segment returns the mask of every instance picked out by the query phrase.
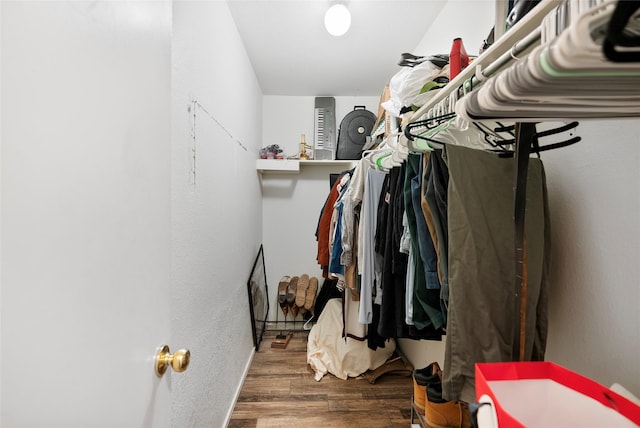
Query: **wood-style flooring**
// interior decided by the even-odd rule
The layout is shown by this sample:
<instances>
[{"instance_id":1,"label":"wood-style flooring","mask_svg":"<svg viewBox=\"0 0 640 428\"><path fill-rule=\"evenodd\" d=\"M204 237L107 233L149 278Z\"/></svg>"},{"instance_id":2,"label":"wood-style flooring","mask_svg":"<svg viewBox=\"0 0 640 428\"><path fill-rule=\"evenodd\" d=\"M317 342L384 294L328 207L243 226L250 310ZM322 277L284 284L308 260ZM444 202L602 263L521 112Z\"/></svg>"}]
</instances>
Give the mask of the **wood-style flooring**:
<instances>
[{"instance_id":1,"label":"wood-style flooring","mask_svg":"<svg viewBox=\"0 0 640 428\"><path fill-rule=\"evenodd\" d=\"M396 427L409 428L411 424L412 377L385 373L372 384L363 377L341 380L328 373L320 382L315 381L313 372L306 361L307 332L296 332L285 350L270 348L275 333L266 332L259 351L255 354L228 426L232 428L259 427L308 427L312 428L339 427L359 428Z\"/></svg>"}]
</instances>

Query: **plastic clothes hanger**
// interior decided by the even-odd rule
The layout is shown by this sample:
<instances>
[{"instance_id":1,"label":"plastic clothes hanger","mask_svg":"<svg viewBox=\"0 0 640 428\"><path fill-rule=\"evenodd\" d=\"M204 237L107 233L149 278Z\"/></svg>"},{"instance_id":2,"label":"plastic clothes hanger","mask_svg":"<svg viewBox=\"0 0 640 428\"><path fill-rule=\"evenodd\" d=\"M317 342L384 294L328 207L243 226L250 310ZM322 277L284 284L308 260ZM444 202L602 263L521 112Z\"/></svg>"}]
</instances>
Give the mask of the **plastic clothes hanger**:
<instances>
[{"instance_id":1,"label":"plastic clothes hanger","mask_svg":"<svg viewBox=\"0 0 640 428\"><path fill-rule=\"evenodd\" d=\"M400 166L408 157L409 153L408 140L404 134L397 134L397 144L393 154L392 155L392 160L396 166Z\"/></svg>"},{"instance_id":2,"label":"plastic clothes hanger","mask_svg":"<svg viewBox=\"0 0 640 428\"><path fill-rule=\"evenodd\" d=\"M427 118L422 120L415 121L407 125L404 133L408 140L408 145L410 150L416 152L424 152L431 151L433 146L438 147L442 147L444 143L431 137L447 128L456 117L454 109L457 98L457 94L455 90L447 97L434 106L427 114Z\"/></svg>"},{"instance_id":3,"label":"plastic clothes hanger","mask_svg":"<svg viewBox=\"0 0 640 428\"><path fill-rule=\"evenodd\" d=\"M579 7L571 18L542 33L548 37L556 33L560 34L545 46L541 46L500 74L489 79L479 91L463 99L456 107L456 113L468 120L475 120L504 117L522 120L571 117L593 117L634 116L640 114L640 64L630 63L626 64L612 63L605 58L601 50L602 27L606 26L617 2L607 1L595 8ZM559 20L545 19L545 25ZM582 6L585 2L571 2Z\"/></svg>"},{"instance_id":4,"label":"plastic clothes hanger","mask_svg":"<svg viewBox=\"0 0 640 428\"><path fill-rule=\"evenodd\" d=\"M491 129L481 122L472 122L473 126L479 131L480 131L483 139L486 145L494 148L494 150L506 152L514 150L513 144L515 143L515 137L511 132L511 128L508 129L500 124L499 128ZM503 132L508 134L510 138L505 138L500 135L498 131L499 129Z\"/></svg>"},{"instance_id":5,"label":"plastic clothes hanger","mask_svg":"<svg viewBox=\"0 0 640 428\"><path fill-rule=\"evenodd\" d=\"M370 162L371 166L381 171L386 171L380 162L384 158L393 154L394 148L389 145L389 139L387 136L380 144L377 148L363 151L362 159L365 159Z\"/></svg>"},{"instance_id":6,"label":"plastic clothes hanger","mask_svg":"<svg viewBox=\"0 0 640 428\"><path fill-rule=\"evenodd\" d=\"M375 159L375 165L378 170L383 171L388 171L389 168L384 165L383 162L386 158L390 157L393 153L394 152L390 151L380 155L380 156Z\"/></svg>"},{"instance_id":7,"label":"plastic clothes hanger","mask_svg":"<svg viewBox=\"0 0 640 428\"><path fill-rule=\"evenodd\" d=\"M531 143L531 151L537 153L539 157L540 152L546 151L569 146L581 141L581 137L574 135L575 128L580 124L576 121L540 132L536 132L532 134ZM557 142L543 145L540 145L540 139L546 137L563 134L568 132L571 138ZM499 157L514 157L514 152L504 152L499 153Z\"/></svg>"},{"instance_id":8,"label":"plastic clothes hanger","mask_svg":"<svg viewBox=\"0 0 640 428\"><path fill-rule=\"evenodd\" d=\"M453 120L455 117L453 114L448 116L442 116L435 118L438 120L447 120L444 122L440 122L436 127L426 126L422 123L415 122L405 127L405 135L408 140L409 149L414 152L427 152L432 150L434 145L437 147L441 147L444 143L431 137L446 126L448 122ZM420 131L415 131L417 129Z\"/></svg>"},{"instance_id":9,"label":"plastic clothes hanger","mask_svg":"<svg viewBox=\"0 0 640 428\"><path fill-rule=\"evenodd\" d=\"M400 143L400 135L396 130L386 137L388 147L391 151L391 156L381 155L380 166L385 169L388 170L396 166L401 166L406 159L408 155L408 149L405 145L404 148Z\"/></svg>"},{"instance_id":10,"label":"plastic clothes hanger","mask_svg":"<svg viewBox=\"0 0 640 428\"><path fill-rule=\"evenodd\" d=\"M626 1L619 1L611 17L607 30L607 34L603 43L603 52L608 59L615 62L636 62L640 61L640 52L636 50L631 52L627 51L617 51L616 46L640 48L640 36L636 35L630 35L625 32L625 29L630 20L640 8L640 2Z\"/></svg>"},{"instance_id":11,"label":"plastic clothes hanger","mask_svg":"<svg viewBox=\"0 0 640 428\"><path fill-rule=\"evenodd\" d=\"M376 166L381 169L387 171L396 166L400 166L405 160L399 155L398 148L398 134L395 132L387 136L387 146L391 151L388 153L383 154L376 159Z\"/></svg>"}]
</instances>

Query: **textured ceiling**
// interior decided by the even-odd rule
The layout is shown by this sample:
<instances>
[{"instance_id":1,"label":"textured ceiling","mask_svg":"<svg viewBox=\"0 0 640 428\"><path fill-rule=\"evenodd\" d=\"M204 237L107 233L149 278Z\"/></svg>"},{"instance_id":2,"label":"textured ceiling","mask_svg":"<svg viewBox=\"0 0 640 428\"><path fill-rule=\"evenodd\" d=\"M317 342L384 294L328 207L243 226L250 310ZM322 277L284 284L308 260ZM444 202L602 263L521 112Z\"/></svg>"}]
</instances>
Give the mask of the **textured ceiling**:
<instances>
[{"instance_id":1,"label":"textured ceiling","mask_svg":"<svg viewBox=\"0 0 640 428\"><path fill-rule=\"evenodd\" d=\"M398 70L397 62L402 52L411 52L420 42L431 24L444 6L447 0L353 0L346 2L352 16L351 28L346 35L339 37L329 36L324 27L324 13L332 3L328 0L227 0L232 14L264 94L269 95L286 95L325 96L340 95L379 96L385 84Z\"/></svg>"}]
</instances>

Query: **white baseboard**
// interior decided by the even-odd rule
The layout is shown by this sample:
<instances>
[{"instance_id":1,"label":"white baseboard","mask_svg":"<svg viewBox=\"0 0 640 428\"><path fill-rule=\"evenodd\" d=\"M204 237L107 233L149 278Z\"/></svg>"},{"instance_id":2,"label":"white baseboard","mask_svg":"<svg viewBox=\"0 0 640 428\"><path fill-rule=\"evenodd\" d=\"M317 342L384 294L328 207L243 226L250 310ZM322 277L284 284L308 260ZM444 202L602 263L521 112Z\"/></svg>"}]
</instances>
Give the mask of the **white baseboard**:
<instances>
[{"instance_id":1,"label":"white baseboard","mask_svg":"<svg viewBox=\"0 0 640 428\"><path fill-rule=\"evenodd\" d=\"M225 420L225 427L229 426L230 419L238 399L243 387L244 381L245 380L252 363L253 359L255 355L255 347L252 347L251 353L247 362L244 369L242 377L242 382L240 382L235 392L232 404L227 413Z\"/></svg>"}]
</instances>

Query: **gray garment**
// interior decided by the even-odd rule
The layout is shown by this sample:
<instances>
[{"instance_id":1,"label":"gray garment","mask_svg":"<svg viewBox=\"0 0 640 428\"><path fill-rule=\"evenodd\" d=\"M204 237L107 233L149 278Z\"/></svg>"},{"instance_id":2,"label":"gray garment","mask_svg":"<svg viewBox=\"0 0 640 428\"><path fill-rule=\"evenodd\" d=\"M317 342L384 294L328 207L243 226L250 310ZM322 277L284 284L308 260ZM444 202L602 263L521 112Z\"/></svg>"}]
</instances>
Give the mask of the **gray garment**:
<instances>
[{"instance_id":1,"label":"gray garment","mask_svg":"<svg viewBox=\"0 0 640 428\"><path fill-rule=\"evenodd\" d=\"M475 401L475 363L511 361L513 328L519 328L519 315L514 314L515 263L513 205L514 159L505 159L487 152L451 145L446 147L450 178L448 191L449 239L449 275L450 295L442 393L447 400ZM529 165L525 225L527 284L525 360L540 360L544 358L547 332L548 269L549 263L550 233L544 170L541 160L532 158Z\"/></svg>"},{"instance_id":2,"label":"gray garment","mask_svg":"<svg viewBox=\"0 0 640 428\"><path fill-rule=\"evenodd\" d=\"M415 277L415 263L413 263L414 258L413 251L413 247L410 245L407 263L406 279L405 286L406 289L405 294L405 307L406 311L405 318L405 323L410 326L415 325L413 318L414 287Z\"/></svg>"},{"instance_id":3,"label":"gray garment","mask_svg":"<svg viewBox=\"0 0 640 428\"><path fill-rule=\"evenodd\" d=\"M370 167L366 172L366 184L364 187L364 191L361 214L361 222L363 225L363 238L362 242L363 258L357 262L361 265L362 273L360 295L360 304L358 322L365 324L370 324L373 319L373 295L378 305L382 297L382 292L378 289L374 290L374 287L379 287L381 283L382 270L380 258L375 251L375 235L379 200L386 174Z\"/></svg>"}]
</instances>

